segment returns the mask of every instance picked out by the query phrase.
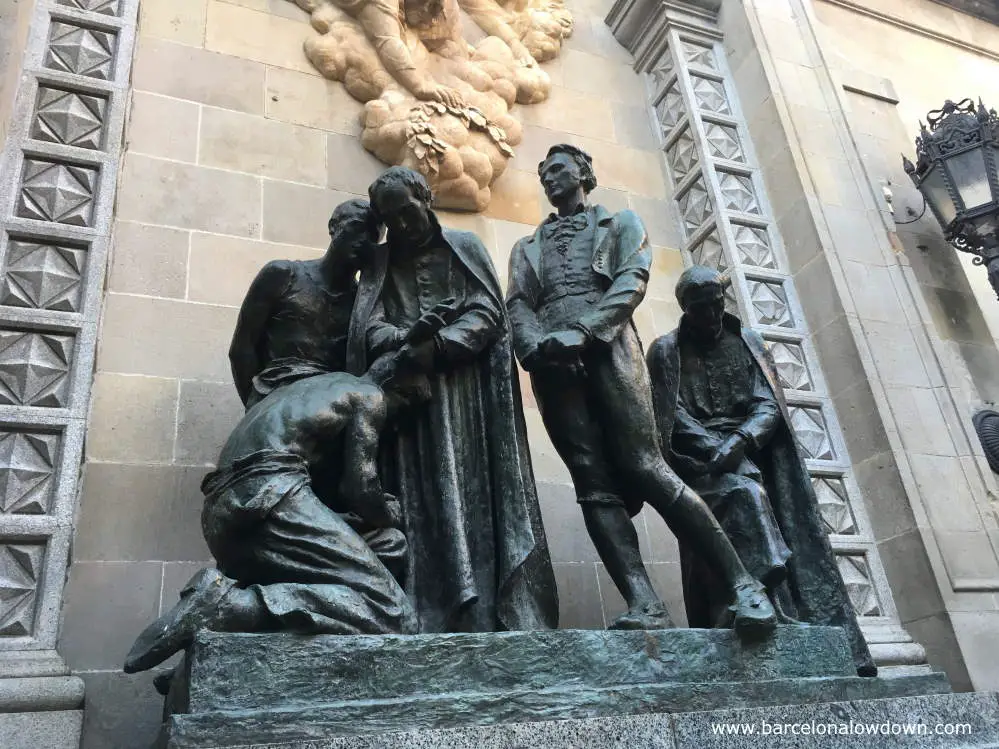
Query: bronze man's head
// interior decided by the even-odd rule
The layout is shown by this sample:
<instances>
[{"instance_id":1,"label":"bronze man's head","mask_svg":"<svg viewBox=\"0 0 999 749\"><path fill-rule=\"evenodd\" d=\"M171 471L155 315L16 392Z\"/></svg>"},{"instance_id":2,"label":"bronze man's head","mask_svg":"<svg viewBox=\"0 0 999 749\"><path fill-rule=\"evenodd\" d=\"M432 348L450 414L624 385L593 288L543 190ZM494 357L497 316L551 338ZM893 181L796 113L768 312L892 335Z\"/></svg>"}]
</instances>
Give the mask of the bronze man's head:
<instances>
[{"instance_id":1,"label":"bronze man's head","mask_svg":"<svg viewBox=\"0 0 999 749\"><path fill-rule=\"evenodd\" d=\"M394 166L382 173L369 187L369 197L377 220L385 225L391 238L412 241L424 239L433 228L430 208L432 193L426 180L420 173L405 167Z\"/></svg>"},{"instance_id":2,"label":"bronze man's head","mask_svg":"<svg viewBox=\"0 0 999 749\"><path fill-rule=\"evenodd\" d=\"M700 339L712 341L718 339L722 333L725 308L724 290L729 281L728 277L707 266L695 265L685 270L681 275L676 285L675 292L678 303L683 311L685 323L693 334Z\"/></svg>"},{"instance_id":3,"label":"bronze man's head","mask_svg":"<svg viewBox=\"0 0 999 749\"><path fill-rule=\"evenodd\" d=\"M365 261L369 251L378 238L378 223L368 201L361 199L352 199L340 204L335 208L328 222L328 229L331 240L329 251L337 262L348 268L357 268Z\"/></svg>"},{"instance_id":4,"label":"bronze man's head","mask_svg":"<svg viewBox=\"0 0 999 749\"><path fill-rule=\"evenodd\" d=\"M557 205L577 194L581 187L583 194L588 194L598 186L592 163L592 159L587 153L575 146L568 144L557 144L550 148L545 159L538 166L538 173L547 197L553 205Z\"/></svg>"}]
</instances>

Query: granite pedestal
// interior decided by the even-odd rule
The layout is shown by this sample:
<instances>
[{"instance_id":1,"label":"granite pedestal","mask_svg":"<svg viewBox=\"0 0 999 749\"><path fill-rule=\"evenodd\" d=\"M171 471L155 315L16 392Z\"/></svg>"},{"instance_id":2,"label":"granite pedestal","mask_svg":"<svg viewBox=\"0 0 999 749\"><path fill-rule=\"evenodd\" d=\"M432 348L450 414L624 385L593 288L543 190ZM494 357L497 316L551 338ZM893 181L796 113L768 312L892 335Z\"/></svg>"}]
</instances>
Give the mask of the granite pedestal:
<instances>
[{"instance_id":1,"label":"granite pedestal","mask_svg":"<svg viewBox=\"0 0 999 749\"><path fill-rule=\"evenodd\" d=\"M730 630L563 631L371 637L352 637L200 633L174 678L159 746L175 749L275 746L290 749L373 749L384 746L568 747L615 746L608 736L648 737L649 742L629 746L702 746L681 742L682 725L696 726L706 711L762 711L755 719L800 713L794 706L809 705L823 715L832 709L825 702L861 706L859 716L916 710L905 698L920 696L942 714L957 711L982 716L982 705L967 703L968 695L952 695L944 675L936 673L874 679L857 677L843 631L833 627L781 627L774 638L758 643L741 643ZM992 707L999 726L999 704L988 695Z\"/></svg>"}]
</instances>

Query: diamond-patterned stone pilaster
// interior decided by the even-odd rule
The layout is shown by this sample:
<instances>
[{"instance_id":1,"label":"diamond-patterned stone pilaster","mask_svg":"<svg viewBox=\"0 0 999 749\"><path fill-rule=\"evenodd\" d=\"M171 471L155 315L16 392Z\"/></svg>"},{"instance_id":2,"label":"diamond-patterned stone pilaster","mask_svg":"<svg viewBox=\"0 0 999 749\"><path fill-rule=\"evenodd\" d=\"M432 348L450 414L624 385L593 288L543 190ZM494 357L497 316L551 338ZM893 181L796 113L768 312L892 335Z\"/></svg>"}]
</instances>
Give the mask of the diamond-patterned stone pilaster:
<instances>
[{"instance_id":1,"label":"diamond-patterned stone pilaster","mask_svg":"<svg viewBox=\"0 0 999 749\"><path fill-rule=\"evenodd\" d=\"M719 184L722 195L723 204L726 208L747 213L760 214L761 209L751 180L748 176L725 172L719 172Z\"/></svg>"},{"instance_id":2,"label":"diamond-patterned stone pilaster","mask_svg":"<svg viewBox=\"0 0 999 749\"><path fill-rule=\"evenodd\" d=\"M36 543L9 543L0 545L0 636L29 636L33 633L36 615L36 595L46 547Z\"/></svg>"},{"instance_id":3,"label":"diamond-patterned stone pilaster","mask_svg":"<svg viewBox=\"0 0 999 749\"><path fill-rule=\"evenodd\" d=\"M682 96L674 83L665 93L655 107L657 118L663 137L668 137L683 116L684 106Z\"/></svg>"},{"instance_id":4,"label":"diamond-patterned stone pilaster","mask_svg":"<svg viewBox=\"0 0 999 749\"><path fill-rule=\"evenodd\" d=\"M841 479L817 476L811 478L821 515L829 533L840 535L855 535L857 530L855 521L849 501L847 491Z\"/></svg>"},{"instance_id":5,"label":"diamond-patterned stone pilaster","mask_svg":"<svg viewBox=\"0 0 999 749\"><path fill-rule=\"evenodd\" d=\"M732 126L706 121L704 125L705 129L705 138L712 156L735 161L744 161L744 156L736 128Z\"/></svg>"},{"instance_id":6,"label":"diamond-patterned stone pilaster","mask_svg":"<svg viewBox=\"0 0 999 749\"><path fill-rule=\"evenodd\" d=\"M800 344L782 341L774 341L769 343L769 349L775 363L780 383L785 389L804 391L812 391L814 388L803 348Z\"/></svg>"},{"instance_id":7,"label":"diamond-patterned stone pilaster","mask_svg":"<svg viewBox=\"0 0 999 749\"><path fill-rule=\"evenodd\" d=\"M116 37L114 33L73 24L68 22L54 21L51 27L49 48L45 61L46 66L54 70L106 80L111 77L115 53Z\"/></svg>"},{"instance_id":8,"label":"diamond-patterned stone pilaster","mask_svg":"<svg viewBox=\"0 0 999 749\"><path fill-rule=\"evenodd\" d=\"M660 90L667 82L675 70L671 54L666 50L658 62L650 72L654 84L655 90Z\"/></svg>"},{"instance_id":9,"label":"diamond-patterned stone pilaster","mask_svg":"<svg viewBox=\"0 0 999 749\"><path fill-rule=\"evenodd\" d=\"M121 4L121 0L58 0L59 4L83 10L115 16L120 13Z\"/></svg>"},{"instance_id":10,"label":"diamond-patterned stone pilaster","mask_svg":"<svg viewBox=\"0 0 999 749\"><path fill-rule=\"evenodd\" d=\"M686 127L667 149L667 158L672 169L675 181L680 181L688 174L697 169L699 164L696 146L690 127Z\"/></svg>"},{"instance_id":11,"label":"diamond-patterned stone pilaster","mask_svg":"<svg viewBox=\"0 0 999 749\"><path fill-rule=\"evenodd\" d=\"M728 266L725 257L723 247L719 239L716 231L712 231L700 242L692 247L691 251L695 264L702 265L714 268L719 271L724 271Z\"/></svg>"},{"instance_id":12,"label":"diamond-patterned stone pilaster","mask_svg":"<svg viewBox=\"0 0 999 749\"><path fill-rule=\"evenodd\" d=\"M107 107L107 98L45 86L41 86L38 93L37 106L31 134L34 139L96 150L102 147L104 120Z\"/></svg>"},{"instance_id":13,"label":"diamond-patterned stone pilaster","mask_svg":"<svg viewBox=\"0 0 999 749\"><path fill-rule=\"evenodd\" d=\"M744 265L773 269L777 269L777 263L766 229L739 224L733 224L733 235L740 262Z\"/></svg>"},{"instance_id":14,"label":"diamond-patterned stone pilaster","mask_svg":"<svg viewBox=\"0 0 999 749\"><path fill-rule=\"evenodd\" d=\"M834 460L836 456L823 414L820 408L801 406L791 406L789 409L792 428L805 457L817 460Z\"/></svg>"},{"instance_id":15,"label":"diamond-patterned stone pilaster","mask_svg":"<svg viewBox=\"0 0 999 749\"><path fill-rule=\"evenodd\" d=\"M39 159L25 159L23 176L17 208L17 215L25 218L62 223L75 226L89 226L92 218L92 207L97 180L96 169L66 163L52 162Z\"/></svg>"},{"instance_id":16,"label":"diamond-patterned stone pilaster","mask_svg":"<svg viewBox=\"0 0 999 749\"><path fill-rule=\"evenodd\" d=\"M689 188L678 201L686 232L690 234L703 224L713 214L713 206L703 179L699 177L691 184Z\"/></svg>"},{"instance_id":17,"label":"diamond-patterned stone pilaster","mask_svg":"<svg viewBox=\"0 0 999 749\"><path fill-rule=\"evenodd\" d=\"M688 41L683 41L681 44L685 60L690 64L702 66L712 69L716 69L717 65L713 49L709 46L705 46Z\"/></svg>"},{"instance_id":18,"label":"diamond-patterned stone pilaster","mask_svg":"<svg viewBox=\"0 0 999 749\"><path fill-rule=\"evenodd\" d=\"M54 477L60 444L60 435L38 432L17 432L5 430L0 432L0 515L35 515L46 514L50 509L53 490Z\"/></svg>"},{"instance_id":19,"label":"diamond-patterned stone pilaster","mask_svg":"<svg viewBox=\"0 0 999 749\"><path fill-rule=\"evenodd\" d=\"M695 75L691 75L691 82L696 104L701 110L722 114L728 114L731 112L723 82Z\"/></svg>"},{"instance_id":20,"label":"diamond-patterned stone pilaster","mask_svg":"<svg viewBox=\"0 0 999 749\"><path fill-rule=\"evenodd\" d=\"M873 616L881 616L881 608L875 586L871 579L870 568L864 555L837 555L837 561L841 575L846 586L851 602L858 617Z\"/></svg>"},{"instance_id":21,"label":"diamond-patterned stone pilaster","mask_svg":"<svg viewBox=\"0 0 999 749\"><path fill-rule=\"evenodd\" d=\"M751 279L747 279L751 307L758 323L765 325L791 328L795 325L783 286L778 282L773 282Z\"/></svg>"},{"instance_id":22,"label":"diamond-patterned stone pilaster","mask_svg":"<svg viewBox=\"0 0 999 749\"><path fill-rule=\"evenodd\" d=\"M75 340L72 336L19 330L0 330L0 404L48 407L63 407L67 405L67 393L69 385L69 373Z\"/></svg>"},{"instance_id":23,"label":"diamond-patterned stone pilaster","mask_svg":"<svg viewBox=\"0 0 999 749\"><path fill-rule=\"evenodd\" d=\"M11 306L72 312L80 312L81 284L86 256L86 250L54 244L12 240L8 245L6 263L0 295L0 304Z\"/></svg>"}]
</instances>

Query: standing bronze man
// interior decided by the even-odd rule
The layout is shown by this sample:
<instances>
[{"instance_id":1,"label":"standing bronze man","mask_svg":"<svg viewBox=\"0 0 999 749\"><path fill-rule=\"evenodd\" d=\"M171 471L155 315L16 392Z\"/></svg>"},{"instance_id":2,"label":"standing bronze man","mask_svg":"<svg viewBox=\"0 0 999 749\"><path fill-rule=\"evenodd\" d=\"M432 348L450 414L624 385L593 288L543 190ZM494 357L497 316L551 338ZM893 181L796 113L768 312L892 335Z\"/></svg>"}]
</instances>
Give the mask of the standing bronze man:
<instances>
[{"instance_id":1,"label":"standing bronze man","mask_svg":"<svg viewBox=\"0 0 999 749\"><path fill-rule=\"evenodd\" d=\"M747 634L768 633L776 624L775 614L761 583L750 576L717 521L703 501L674 474L663 458L653 411L649 378L632 314L645 295L652 257L640 217L628 210L613 214L601 206L588 206L586 196L597 185L590 157L578 148L566 144L553 146L538 171L548 199L557 210L530 236L519 241L512 251L507 301L518 359L530 375L543 420L557 451L569 468L590 537L629 609L611 628L652 629L672 626L667 610L652 586L640 555L637 535L630 519L646 501L655 508L679 537L697 549L725 582L737 631Z\"/></svg>"},{"instance_id":2,"label":"standing bronze man","mask_svg":"<svg viewBox=\"0 0 999 749\"><path fill-rule=\"evenodd\" d=\"M678 329L654 341L647 355L656 412L665 452L679 475L695 489L715 513L749 570L765 584L782 621L798 617L810 623L842 627L850 640L858 673L866 677L878 673L857 621L822 522L811 480L797 447L773 360L762 337L725 311L724 280L716 270L695 265L681 274L675 292L683 312ZM709 627L726 603L725 591L681 539L681 559L685 603L690 627Z\"/></svg>"}]
</instances>

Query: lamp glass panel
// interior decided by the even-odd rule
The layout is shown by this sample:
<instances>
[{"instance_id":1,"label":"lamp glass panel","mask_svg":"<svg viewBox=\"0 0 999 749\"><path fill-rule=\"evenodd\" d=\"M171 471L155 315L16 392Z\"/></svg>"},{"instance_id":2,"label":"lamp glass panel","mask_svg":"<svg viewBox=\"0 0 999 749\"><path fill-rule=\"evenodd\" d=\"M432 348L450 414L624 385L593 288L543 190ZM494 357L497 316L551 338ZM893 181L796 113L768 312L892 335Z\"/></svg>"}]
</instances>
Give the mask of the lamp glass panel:
<instances>
[{"instance_id":1,"label":"lamp glass panel","mask_svg":"<svg viewBox=\"0 0 999 749\"><path fill-rule=\"evenodd\" d=\"M939 217L945 227L955 219L957 214L957 209L951 199L942 165L938 163L933 168L926 176L919 185L919 189Z\"/></svg>"},{"instance_id":2,"label":"lamp glass panel","mask_svg":"<svg viewBox=\"0 0 999 749\"><path fill-rule=\"evenodd\" d=\"M978 147L947 158L947 166L956 187L964 203L965 210L969 210L983 206L991 202L992 198L984 156L983 148Z\"/></svg>"}]
</instances>

